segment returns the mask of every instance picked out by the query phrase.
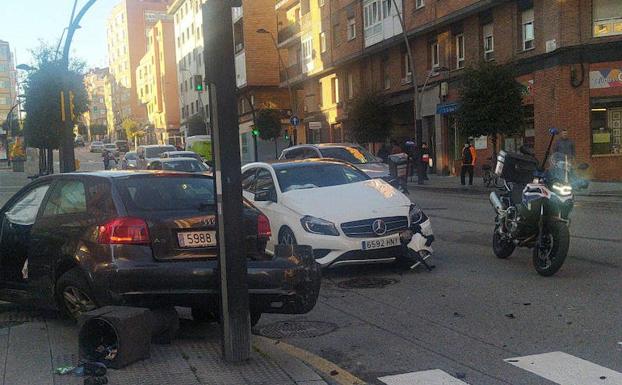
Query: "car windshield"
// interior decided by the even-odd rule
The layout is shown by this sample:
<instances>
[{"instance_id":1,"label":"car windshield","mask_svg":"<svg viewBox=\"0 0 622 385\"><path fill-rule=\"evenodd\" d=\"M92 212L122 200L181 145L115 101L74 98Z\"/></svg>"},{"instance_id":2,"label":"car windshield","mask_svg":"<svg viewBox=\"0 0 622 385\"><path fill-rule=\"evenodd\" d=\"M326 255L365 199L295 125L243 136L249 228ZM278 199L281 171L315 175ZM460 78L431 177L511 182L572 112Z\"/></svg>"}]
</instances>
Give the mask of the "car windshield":
<instances>
[{"instance_id":1,"label":"car windshield","mask_svg":"<svg viewBox=\"0 0 622 385\"><path fill-rule=\"evenodd\" d=\"M160 157L162 153L169 151L173 151L176 149L172 146L160 146L156 147L149 147L145 148L145 157L148 158L156 158Z\"/></svg>"},{"instance_id":2,"label":"car windshield","mask_svg":"<svg viewBox=\"0 0 622 385\"><path fill-rule=\"evenodd\" d=\"M169 154L170 159L171 158L193 158L199 160L200 160L200 156L198 154L194 153L173 153Z\"/></svg>"},{"instance_id":3,"label":"car windshield","mask_svg":"<svg viewBox=\"0 0 622 385\"><path fill-rule=\"evenodd\" d=\"M126 153L125 156L124 156L126 160L136 160L137 158L137 154L134 152L130 152Z\"/></svg>"},{"instance_id":4,"label":"car windshield","mask_svg":"<svg viewBox=\"0 0 622 385\"><path fill-rule=\"evenodd\" d=\"M129 214L134 216L136 212L151 211L167 211L195 209L202 205L210 205L215 204L213 179L208 177L160 176L146 175L116 180L118 188Z\"/></svg>"},{"instance_id":5,"label":"car windshield","mask_svg":"<svg viewBox=\"0 0 622 385\"><path fill-rule=\"evenodd\" d=\"M208 171L207 167L203 163L198 161L194 159L178 159L180 160L168 161L162 163L164 170L176 171L185 172L201 172Z\"/></svg>"},{"instance_id":6,"label":"car windshield","mask_svg":"<svg viewBox=\"0 0 622 385\"><path fill-rule=\"evenodd\" d=\"M290 167L280 167L275 170L281 191L285 192L300 189L318 188L342 185L364 181L370 179L367 175L355 168L349 165L333 163L311 163L303 165L295 164Z\"/></svg>"},{"instance_id":7,"label":"car windshield","mask_svg":"<svg viewBox=\"0 0 622 385\"><path fill-rule=\"evenodd\" d=\"M381 161L368 151L360 146L349 146L347 147L324 147L319 149L323 157L341 160L354 164L376 163Z\"/></svg>"}]
</instances>

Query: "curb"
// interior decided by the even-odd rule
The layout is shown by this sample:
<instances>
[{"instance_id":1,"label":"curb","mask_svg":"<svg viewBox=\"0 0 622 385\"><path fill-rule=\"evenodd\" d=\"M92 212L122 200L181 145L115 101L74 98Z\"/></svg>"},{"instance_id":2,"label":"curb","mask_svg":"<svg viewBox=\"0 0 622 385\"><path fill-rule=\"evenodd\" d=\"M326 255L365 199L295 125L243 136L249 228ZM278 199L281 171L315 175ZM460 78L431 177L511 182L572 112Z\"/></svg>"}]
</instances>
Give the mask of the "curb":
<instances>
[{"instance_id":1,"label":"curb","mask_svg":"<svg viewBox=\"0 0 622 385\"><path fill-rule=\"evenodd\" d=\"M289 357L293 357L312 368L316 376L318 373L327 381L331 384L340 385L366 385L367 383L337 365L336 364L303 349L294 346L281 341L255 335L253 338L253 346L258 350L266 354L271 353L277 356L278 362L278 355L285 355ZM289 362L285 365L290 367L296 365ZM309 376L305 372L304 376ZM295 382L299 380L294 378Z\"/></svg>"}]
</instances>

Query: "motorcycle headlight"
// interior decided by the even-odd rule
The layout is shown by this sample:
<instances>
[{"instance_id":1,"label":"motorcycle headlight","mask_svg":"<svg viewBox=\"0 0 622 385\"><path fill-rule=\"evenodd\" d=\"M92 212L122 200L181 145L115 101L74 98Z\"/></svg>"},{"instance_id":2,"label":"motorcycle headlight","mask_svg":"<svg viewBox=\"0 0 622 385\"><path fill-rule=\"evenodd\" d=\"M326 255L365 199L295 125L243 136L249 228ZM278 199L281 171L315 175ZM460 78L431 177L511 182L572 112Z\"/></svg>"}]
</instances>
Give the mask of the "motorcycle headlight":
<instances>
[{"instance_id":1,"label":"motorcycle headlight","mask_svg":"<svg viewBox=\"0 0 622 385\"><path fill-rule=\"evenodd\" d=\"M552 186L556 193L563 196L567 196L572 194L572 186L558 183L554 183L553 186Z\"/></svg>"},{"instance_id":2,"label":"motorcycle headlight","mask_svg":"<svg viewBox=\"0 0 622 385\"><path fill-rule=\"evenodd\" d=\"M304 229L309 233L325 235L334 236L338 236L339 233L335 225L331 222L323 219L310 216L306 216L301 219L301 224Z\"/></svg>"},{"instance_id":3,"label":"motorcycle headlight","mask_svg":"<svg viewBox=\"0 0 622 385\"><path fill-rule=\"evenodd\" d=\"M410 223L413 224L420 222L423 216L423 212L416 204L412 204L410 207L409 213Z\"/></svg>"}]
</instances>

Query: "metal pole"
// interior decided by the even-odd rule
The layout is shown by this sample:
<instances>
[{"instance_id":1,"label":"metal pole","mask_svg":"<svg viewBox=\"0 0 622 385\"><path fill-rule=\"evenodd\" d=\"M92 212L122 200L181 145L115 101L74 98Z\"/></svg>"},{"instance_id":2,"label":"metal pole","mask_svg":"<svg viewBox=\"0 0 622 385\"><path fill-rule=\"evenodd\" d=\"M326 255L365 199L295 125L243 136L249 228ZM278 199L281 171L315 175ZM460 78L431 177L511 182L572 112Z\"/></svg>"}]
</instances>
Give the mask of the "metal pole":
<instances>
[{"instance_id":1,"label":"metal pole","mask_svg":"<svg viewBox=\"0 0 622 385\"><path fill-rule=\"evenodd\" d=\"M218 267L220 286L222 341L224 360L231 362L240 362L249 359L251 350L250 335L249 300L247 278L247 261L239 236L243 231L242 213L241 166L238 130L230 129L238 126L237 98L235 86L236 82L234 55L234 49L231 38L233 34L232 14L231 7L241 5L239 1L229 0L227 1L209 1L202 5L205 52L218 52L218 55L206 55L205 67L211 100L216 191L218 214L217 221L218 225L217 236L219 248Z\"/></svg>"}]
</instances>

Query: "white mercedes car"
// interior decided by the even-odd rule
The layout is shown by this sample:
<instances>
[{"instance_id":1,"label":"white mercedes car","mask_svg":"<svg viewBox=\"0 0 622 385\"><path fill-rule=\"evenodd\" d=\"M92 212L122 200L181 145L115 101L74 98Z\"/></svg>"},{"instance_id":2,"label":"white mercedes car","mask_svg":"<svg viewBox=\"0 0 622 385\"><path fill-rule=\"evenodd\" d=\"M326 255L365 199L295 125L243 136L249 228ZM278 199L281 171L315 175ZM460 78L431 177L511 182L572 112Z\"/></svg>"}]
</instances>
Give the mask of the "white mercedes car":
<instances>
[{"instance_id":1,"label":"white mercedes car","mask_svg":"<svg viewBox=\"0 0 622 385\"><path fill-rule=\"evenodd\" d=\"M313 247L316 261L324 267L352 264L392 262L401 257L411 260L413 251L424 259L431 255L434 237L429 219L409 198L384 181L372 178L354 166L341 161L324 159L303 160L274 163L251 163L242 167L242 185L244 197L252 201L269 218L273 235L267 246L267 252L273 252L275 244L294 244L309 245Z\"/></svg>"}]
</instances>

